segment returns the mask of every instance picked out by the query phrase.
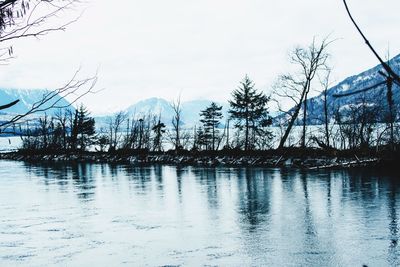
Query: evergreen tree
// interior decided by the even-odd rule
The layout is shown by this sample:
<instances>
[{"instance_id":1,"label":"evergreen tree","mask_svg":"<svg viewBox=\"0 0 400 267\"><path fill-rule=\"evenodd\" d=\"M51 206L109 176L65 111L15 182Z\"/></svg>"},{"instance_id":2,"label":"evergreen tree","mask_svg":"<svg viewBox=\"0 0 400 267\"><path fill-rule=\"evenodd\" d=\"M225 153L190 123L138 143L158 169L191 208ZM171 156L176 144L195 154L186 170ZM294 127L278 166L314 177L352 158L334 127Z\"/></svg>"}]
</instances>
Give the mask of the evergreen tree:
<instances>
[{"instance_id":1,"label":"evergreen tree","mask_svg":"<svg viewBox=\"0 0 400 267\"><path fill-rule=\"evenodd\" d=\"M212 102L209 107L208 107L204 110L201 111L200 116L203 118L199 121L203 124L204 134L206 136L204 136L207 141L207 146L213 150L215 150L215 144L218 137L218 127L223 116L221 110L222 110L222 106L218 106L215 102Z\"/></svg>"},{"instance_id":2,"label":"evergreen tree","mask_svg":"<svg viewBox=\"0 0 400 267\"><path fill-rule=\"evenodd\" d=\"M209 137L206 133L202 127L198 127L195 134L195 142L194 146L195 148L201 150L204 146L207 150L207 147L209 143Z\"/></svg>"},{"instance_id":3,"label":"evergreen tree","mask_svg":"<svg viewBox=\"0 0 400 267\"><path fill-rule=\"evenodd\" d=\"M96 132L95 131L95 121L93 117L90 117L90 113L82 104L75 112L71 136L71 145L72 149L76 149L78 144L79 144L81 150L85 150L87 146L91 144L94 136Z\"/></svg>"},{"instance_id":4,"label":"evergreen tree","mask_svg":"<svg viewBox=\"0 0 400 267\"><path fill-rule=\"evenodd\" d=\"M246 75L244 79L240 83L239 88L233 91L232 95L233 99L229 101L230 107L229 113L230 113L232 119L235 120L235 127L240 130L244 130L244 150L254 149L257 141L257 137L262 137L263 140L272 138L272 133L266 128L272 124L272 120L267 109L267 105L270 99L263 93L256 90L253 81Z\"/></svg>"}]
</instances>

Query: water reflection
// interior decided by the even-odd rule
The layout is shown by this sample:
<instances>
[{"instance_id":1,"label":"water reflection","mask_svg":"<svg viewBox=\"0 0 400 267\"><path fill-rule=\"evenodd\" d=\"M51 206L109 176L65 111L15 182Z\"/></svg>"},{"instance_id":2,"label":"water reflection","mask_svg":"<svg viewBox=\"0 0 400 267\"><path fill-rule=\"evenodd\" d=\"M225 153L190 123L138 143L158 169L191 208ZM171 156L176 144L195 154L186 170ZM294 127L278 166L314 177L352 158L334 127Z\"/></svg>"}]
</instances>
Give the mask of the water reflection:
<instances>
[{"instance_id":1,"label":"water reflection","mask_svg":"<svg viewBox=\"0 0 400 267\"><path fill-rule=\"evenodd\" d=\"M34 164L0 161L1 176L0 185L0 212L7 215L0 226L0 243L0 265L15 265L16 260L26 266L59 264L74 265L96 264L101 266L126 264L143 265L238 265L263 266L267 265L346 266L375 266L400 264L398 244L398 207L400 184L395 175L356 170L346 171L305 172L301 171L254 168L210 168L178 167L157 165L140 167L128 165L88 164ZM16 251L23 251L32 256L21 259ZM10 249L10 244L14 244L15 250Z\"/></svg>"},{"instance_id":2,"label":"water reflection","mask_svg":"<svg viewBox=\"0 0 400 267\"><path fill-rule=\"evenodd\" d=\"M42 180L45 185L49 186L55 183L58 185L61 191L65 191L68 190L68 185L73 184L76 190L76 194L79 199L85 200L89 200L93 199L95 192L96 187L95 178L95 171L97 170L97 166L90 164L74 164L66 165L61 163L57 164L51 163L53 164L35 164L25 163L25 168L28 173L32 173L39 177L43 178Z\"/></svg>"},{"instance_id":3,"label":"water reflection","mask_svg":"<svg viewBox=\"0 0 400 267\"><path fill-rule=\"evenodd\" d=\"M268 183L269 179L264 179L264 174L261 170L245 168L247 169L240 169L236 170L238 186L239 188L239 210L243 217L244 222L249 225L249 231L256 231L257 227L267 218L265 218L269 211L269 206L271 202L269 198L270 195Z\"/></svg>"},{"instance_id":4,"label":"water reflection","mask_svg":"<svg viewBox=\"0 0 400 267\"><path fill-rule=\"evenodd\" d=\"M388 261L394 265L399 262L398 239L398 226L397 203L397 199L398 191L400 186L398 180L390 180L388 188L388 213L389 225L390 239L391 241L389 247L388 256L389 254Z\"/></svg>"}]
</instances>

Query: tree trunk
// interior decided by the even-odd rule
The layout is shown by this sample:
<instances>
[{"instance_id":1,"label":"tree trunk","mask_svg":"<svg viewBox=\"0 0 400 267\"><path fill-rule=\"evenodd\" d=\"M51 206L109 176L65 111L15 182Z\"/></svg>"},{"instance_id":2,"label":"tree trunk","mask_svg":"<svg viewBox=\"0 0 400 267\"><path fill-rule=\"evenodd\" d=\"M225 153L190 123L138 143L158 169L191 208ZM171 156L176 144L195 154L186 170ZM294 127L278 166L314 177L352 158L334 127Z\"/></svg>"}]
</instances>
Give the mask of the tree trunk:
<instances>
[{"instance_id":1,"label":"tree trunk","mask_svg":"<svg viewBox=\"0 0 400 267\"><path fill-rule=\"evenodd\" d=\"M226 147L229 148L230 147L229 142L229 126L230 128L229 123L230 123L228 118L227 123L227 127L226 125L227 129L227 134Z\"/></svg>"},{"instance_id":2,"label":"tree trunk","mask_svg":"<svg viewBox=\"0 0 400 267\"><path fill-rule=\"evenodd\" d=\"M325 90L324 93L324 107L325 125L325 133L326 145L329 149L330 145L329 131L328 124L329 126L328 115L328 111L327 94L327 90Z\"/></svg>"},{"instance_id":3,"label":"tree trunk","mask_svg":"<svg viewBox=\"0 0 400 267\"><path fill-rule=\"evenodd\" d=\"M304 148L306 147L306 127L307 121L306 123L307 115L307 97L306 97L303 103L303 129L302 142L301 147Z\"/></svg>"},{"instance_id":4,"label":"tree trunk","mask_svg":"<svg viewBox=\"0 0 400 267\"><path fill-rule=\"evenodd\" d=\"M394 150L394 124L395 118L393 108L393 91L392 93L393 81L390 79L388 79L387 84L387 98L389 109L389 113L390 119L389 117L390 123L390 145L392 150Z\"/></svg>"},{"instance_id":5,"label":"tree trunk","mask_svg":"<svg viewBox=\"0 0 400 267\"><path fill-rule=\"evenodd\" d=\"M302 144L302 148L305 148L306 146L306 134L307 116L307 110L308 104L307 102L308 98L308 94L310 90L311 86L311 81L312 80L308 79L306 85L306 90L304 98L304 106L303 123L303 129Z\"/></svg>"},{"instance_id":6,"label":"tree trunk","mask_svg":"<svg viewBox=\"0 0 400 267\"><path fill-rule=\"evenodd\" d=\"M213 124L212 131L212 149L214 152L215 148L215 128Z\"/></svg>"},{"instance_id":7,"label":"tree trunk","mask_svg":"<svg viewBox=\"0 0 400 267\"><path fill-rule=\"evenodd\" d=\"M249 133L249 122L248 118L246 118L246 122L245 137L245 151L249 150L248 149L248 145Z\"/></svg>"},{"instance_id":8,"label":"tree trunk","mask_svg":"<svg viewBox=\"0 0 400 267\"><path fill-rule=\"evenodd\" d=\"M303 90L300 100L290 121L284 135L281 140L278 149L279 149L283 148L294 124L298 116L301 109L302 103L303 105L303 100L306 94L307 87L308 87L307 82L304 87Z\"/></svg>"}]
</instances>

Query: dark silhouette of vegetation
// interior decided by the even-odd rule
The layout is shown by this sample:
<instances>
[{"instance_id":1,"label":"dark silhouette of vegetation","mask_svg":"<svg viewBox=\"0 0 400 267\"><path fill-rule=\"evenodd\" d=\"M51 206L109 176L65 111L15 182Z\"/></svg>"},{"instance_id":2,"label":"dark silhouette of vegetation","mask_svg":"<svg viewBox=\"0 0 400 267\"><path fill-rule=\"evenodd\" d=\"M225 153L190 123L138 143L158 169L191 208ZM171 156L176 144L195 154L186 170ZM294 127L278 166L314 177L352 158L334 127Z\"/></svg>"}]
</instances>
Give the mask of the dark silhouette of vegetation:
<instances>
[{"instance_id":1,"label":"dark silhouette of vegetation","mask_svg":"<svg viewBox=\"0 0 400 267\"><path fill-rule=\"evenodd\" d=\"M222 106L218 106L215 102L213 102L204 110L202 110L200 114L201 118L200 122L202 123L204 131L205 132L200 135L205 140L204 144L206 145L207 149L216 150L216 143L218 139L219 132L218 127L223 116L221 110L222 110Z\"/></svg>"},{"instance_id":2,"label":"dark silhouette of vegetation","mask_svg":"<svg viewBox=\"0 0 400 267\"><path fill-rule=\"evenodd\" d=\"M288 112L286 112L289 118L286 130L281 139L279 146L280 149L284 147L288 137L301 111L303 111L303 126L301 142L301 147L306 148L306 142L307 111L308 107L308 96L312 87L312 83L319 71L327 69L327 62L329 55L326 50L329 43L326 38L319 45L314 38L312 43L307 47L296 47L290 54L290 61L299 69L297 73L293 73L281 75L275 93L277 96L285 98L294 102L295 107Z\"/></svg>"},{"instance_id":3,"label":"dark silhouette of vegetation","mask_svg":"<svg viewBox=\"0 0 400 267\"><path fill-rule=\"evenodd\" d=\"M78 109L74 110L69 109L65 110L59 110L56 115L51 117L46 114L39 118L35 126L27 125L21 137L22 139L22 148L28 150L34 150L65 151L69 150L74 151L86 151L89 146L96 144L95 133L95 121L94 119L82 104Z\"/></svg>"},{"instance_id":4,"label":"dark silhouette of vegetation","mask_svg":"<svg viewBox=\"0 0 400 267\"><path fill-rule=\"evenodd\" d=\"M386 83L387 90L387 94L386 94L388 106L388 113L386 117L386 121L389 125L388 128L390 131L390 145L392 150L396 149L395 148L395 129L394 125L396 120L396 116L395 105L393 98L393 85L396 84L400 87L400 78L396 72L392 69L390 65L390 60L386 63L382 58L377 52L359 26L356 22L351 13L348 5L346 1L347 0L343 0L344 5L347 13L351 21L365 42L368 47L381 64L383 68L386 73L379 71L379 74L382 75L385 80L374 85L363 89L345 94L336 95L336 97L343 97L363 93L377 88Z\"/></svg>"},{"instance_id":5,"label":"dark silhouette of vegetation","mask_svg":"<svg viewBox=\"0 0 400 267\"><path fill-rule=\"evenodd\" d=\"M353 104L346 107L338 110L336 114L336 119L340 134L341 138L341 149L366 149L370 148L372 143L374 130L376 130L377 124L377 119L379 112L379 107L372 105L368 105L365 95L363 95L357 104Z\"/></svg>"},{"instance_id":6,"label":"dark silhouette of vegetation","mask_svg":"<svg viewBox=\"0 0 400 267\"><path fill-rule=\"evenodd\" d=\"M95 122L94 118L90 117L90 114L86 108L81 104L77 110L76 109L73 122L73 126L71 130L71 139L72 149L75 150L79 147L80 150L85 151L87 146L93 144L93 140L95 133Z\"/></svg>"},{"instance_id":7,"label":"dark silhouette of vegetation","mask_svg":"<svg viewBox=\"0 0 400 267\"><path fill-rule=\"evenodd\" d=\"M261 145L258 138L265 140L265 138L269 139L273 134L266 128L272 124L272 120L269 114L267 106L270 99L263 93L255 89L253 81L246 75L243 81L240 82L239 88L233 91L232 95L233 99L229 101L230 107L229 114L230 112L231 117L235 122L235 127L240 131L244 130L244 144L243 146L245 151L257 148L257 144Z\"/></svg>"},{"instance_id":8,"label":"dark silhouette of vegetation","mask_svg":"<svg viewBox=\"0 0 400 267\"><path fill-rule=\"evenodd\" d=\"M331 148L330 135L331 130L329 127L329 121L330 113L328 99L328 91L330 84L330 78L331 70L328 70L326 75L324 79L320 82L323 88L323 93L322 91L323 97L323 107L324 117L323 115L324 120L323 122L324 126L325 144L319 145L322 147L327 148Z\"/></svg>"},{"instance_id":9,"label":"dark silhouette of vegetation","mask_svg":"<svg viewBox=\"0 0 400 267\"><path fill-rule=\"evenodd\" d=\"M163 144L163 135L165 134L166 130L166 125L162 122L161 121L161 115L160 115L157 122L152 128L152 130L154 133L155 134L153 144L153 150L156 151L161 152L163 149L162 142Z\"/></svg>"},{"instance_id":10,"label":"dark silhouette of vegetation","mask_svg":"<svg viewBox=\"0 0 400 267\"><path fill-rule=\"evenodd\" d=\"M207 150L207 146L209 141L209 137L205 132L203 127L197 127L199 128L195 128L194 139L194 143L193 150Z\"/></svg>"},{"instance_id":11,"label":"dark silhouette of vegetation","mask_svg":"<svg viewBox=\"0 0 400 267\"><path fill-rule=\"evenodd\" d=\"M172 142L174 146L176 151L178 151L183 148L182 144L180 143L182 142L181 137L182 117L182 113L181 100L180 95L176 100L171 102L171 106L174 112L174 115L172 119L172 132L170 135L170 139Z\"/></svg>"},{"instance_id":12,"label":"dark silhouette of vegetation","mask_svg":"<svg viewBox=\"0 0 400 267\"><path fill-rule=\"evenodd\" d=\"M111 116L107 119L108 131L108 135L106 139L107 139L110 151L114 151L117 149L120 142L122 138L122 131L123 123L127 120L127 116L128 115L123 112L118 112L115 116ZM127 139L130 134L130 128L129 130L130 125L128 120L127 127L128 128L126 133Z\"/></svg>"},{"instance_id":13,"label":"dark silhouette of vegetation","mask_svg":"<svg viewBox=\"0 0 400 267\"><path fill-rule=\"evenodd\" d=\"M23 118L36 113L45 112L50 108L59 108L58 112L52 116L45 114L36 120L26 122L19 126L23 135L23 145L25 149L87 151L93 149L103 152L118 153L159 153L175 155L197 154L222 155L256 155L266 153L282 153L321 155L313 150L317 147L330 155L337 155L340 149L349 154L358 152L368 154L375 149L375 153L389 145L393 149L397 146L398 134L396 130L397 115L393 87L400 84L400 80L389 64L382 60L364 35L352 16L345 0L343 0L347 11L353 23L381 64L385 72L381 71L382 81L357 91L351 90L335 97L358 95L350 104L336 106L329 93L331 69L328 62L330 56L327 49L331 43L327 38L318 43L315 38L309 46L296 48L289 54L291 63L297 70L280 76L275 87L274 96L293 102L292 107L279 116L276 121L281 128L281 135L278 140L273 140L272 119L269 113L271 98L263 92L256 89L254 82L246 75L237 89L232 92L232 97L229 101L229 116L222 126L223 106L213 102L200 111L200 120L196 122L184 122L181 99L180 97L170 104L174 115L163 122L161 115L147 114L130 114L119 112L108 118L106 128L96 134L94 120L83 106L75 110L59 104L62 98L75 94L83 87L87 88L71 104L87 93L91 93L97 79L95 77L84 80L72 79L67 85L44 96L42 100L34 104L31 110L0 125L0 127L12 127ZM319 124L314 132L310 128L311 98L315 92L321 93L316 101L322 101L322 112L318 116ZM368 92L386 84L387 114L383 114L384 107L379 102L372 102L367 96ZM295 128L301 131L297 137L293 133ZM15 103L10 103L0 107L6 108ZM10 18L0 13L0 18ZM386 128L382 128L381 122L386 123ZM276 164L282 164L279 158ZM272 146L278 150L271 151Z\"/></svg>"}]
</instances>

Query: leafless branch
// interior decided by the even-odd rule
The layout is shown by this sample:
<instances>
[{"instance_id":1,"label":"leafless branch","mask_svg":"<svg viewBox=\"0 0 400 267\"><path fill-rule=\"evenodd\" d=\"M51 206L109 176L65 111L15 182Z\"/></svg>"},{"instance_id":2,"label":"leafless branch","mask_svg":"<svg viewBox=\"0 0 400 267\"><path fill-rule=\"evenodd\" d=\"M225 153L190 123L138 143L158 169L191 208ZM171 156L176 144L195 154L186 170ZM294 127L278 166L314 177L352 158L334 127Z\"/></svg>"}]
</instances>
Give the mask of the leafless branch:
<instances>
[{"instance_id":1,"label":"leafless branch","mask_svg":"<svg viewBox=\"0 0 400 267\"><path fill-rule=\"evenodd\" d=\"M347 13L350 19L365 42L366 44L378 60L381 64L387 73L395 80L400 83L400 78L392 69L380 56L371 44L370 42L362 31L358 24L356 22L351 13L347 3L346 0L343 0Z\"/></svg>"},{"instance_id":2,"label":"leafless branch","mask_svg":"<svg viewBox=\"0 0 400 267\"><path fill-rule=\"evenodd\" d=\"M78 20L82 14L80 14L73 19L63 23L55 23L61 13L72 8L82 1L79 0L8 0L4 1L0 1L0 42L5 44L10 41L17 39L33 37L38 38L51 32L60 31L65 31L67 27ZM8 55L11 56L13 52L11 47L8 51ZM0 55L0 60L2 61L5 59L1 59L7 54ZM52 22L53 26L49 27L48 24Z\"/></svg>"},{"instance_id":3,"label":"leafless branch","mask_svg":"<svg viewBox=\"0 0 400 267\"><path fill-rule=\"evenodd\" d=\"M34 103L28 111L22 114L17 115L5 122L0 123L0 128L6 128L20 120L28 116L38 113L44 112L48 110L54 109L58 109L67 108L75 104L79 100L83 97L87 95L97 93L94 89L97 81L97 73L92 77L87 78L83 79L78 79L79 69L68 82L64 86L47 92L43 94L42 98L38 101ZM62 104L64 99L69 99L69 102L66 104Z\"/></svg>"}]
</instances>

